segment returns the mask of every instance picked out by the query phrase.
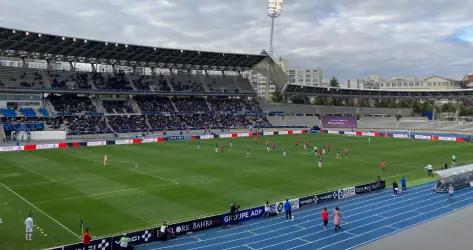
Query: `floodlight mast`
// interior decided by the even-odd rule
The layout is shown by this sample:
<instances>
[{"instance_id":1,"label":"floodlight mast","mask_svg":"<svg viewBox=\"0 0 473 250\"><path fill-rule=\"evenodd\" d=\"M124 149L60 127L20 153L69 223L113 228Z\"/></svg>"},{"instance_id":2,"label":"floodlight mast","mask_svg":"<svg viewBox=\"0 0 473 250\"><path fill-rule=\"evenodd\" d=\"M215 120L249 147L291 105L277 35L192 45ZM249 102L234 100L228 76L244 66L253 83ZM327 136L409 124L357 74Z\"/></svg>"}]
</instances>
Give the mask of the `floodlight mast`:
<instances>
[{"instance_id":1,"label":"floodlight mast","mask_svg":"<svg viewBox=\"0 0 473 250\"><path fill-rule=\"evenodd\" d=\"M280 16L282 11L283 5L284 0L267 0L267 13L268 15L271 19L271 23L270 42L269 53L272 57L273 53L273 42L274 24L274 20L275 18Z\"/></svg>"},{"instance_id":2,"label":"floodlight mast","mask_svg":"<svg viewBox=\"0 0 473 250\"><path fill-rule=\"evenodd\" d=\"M281 14L284 0L267 0L267 13L268 15L271 19L270 41L268 54L273 57L273 40L274 26L274 22L275 18L280 16ZM269 63L268 61L267 69L267 73L265 91L265 99L269 101L270 80L270 68Z\"/></svg>"}]
</instances>

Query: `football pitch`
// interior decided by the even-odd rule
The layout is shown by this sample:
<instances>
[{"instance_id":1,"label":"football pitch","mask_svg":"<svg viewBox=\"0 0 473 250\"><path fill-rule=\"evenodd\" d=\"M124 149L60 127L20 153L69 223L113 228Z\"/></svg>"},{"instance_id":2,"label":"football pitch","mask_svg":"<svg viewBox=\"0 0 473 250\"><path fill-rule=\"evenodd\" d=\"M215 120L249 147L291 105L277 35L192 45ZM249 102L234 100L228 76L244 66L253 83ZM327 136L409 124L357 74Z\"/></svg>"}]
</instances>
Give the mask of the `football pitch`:
<instances>
[{"instance_id":1,"label":"football pitch","mask_svg":"<svg viewBox=\"0 0 473 250\"><path fill-rule=\"evenodd\" d=\"M274 201L319 192L353 184L374 181L378 175L390 182L404 175L409 184L429 181L424 167L431 163L437 170L455 154L459 165L473 162L472 144L464 143L378 138L354 137L323 134L305 134L297 135L260 137L258 144L251 138L201 140L197 141L169 141L164 143L78 148L24 152L0 153L0 249L37 249L56 246L79 241L81 219L95 237L145 228L160 224L164 221L174 222L227 211L231 202L237 202L243 207L261 205L265 200ZM323 168L317 167L317 159L311 149L303 150L302 141L308 141L313 145L333 145L332 150L324 156ZM31 212L36 225L32 241L24 241L24 219ZM267 152L265 146L266 140L277 144L275 151ZM336 151L342 152L346 146L349 150L348 156L336 160ZM378 163L385 159L388 171L381 172ZM214 152L217 143L225 145L225 152ZM108 155L108 165L103 167L104 155ZM287 148L287 157L283 156L281 147ZM247 150L251 153L251 157L246 157Z\"/></svg>"}]
</instances>

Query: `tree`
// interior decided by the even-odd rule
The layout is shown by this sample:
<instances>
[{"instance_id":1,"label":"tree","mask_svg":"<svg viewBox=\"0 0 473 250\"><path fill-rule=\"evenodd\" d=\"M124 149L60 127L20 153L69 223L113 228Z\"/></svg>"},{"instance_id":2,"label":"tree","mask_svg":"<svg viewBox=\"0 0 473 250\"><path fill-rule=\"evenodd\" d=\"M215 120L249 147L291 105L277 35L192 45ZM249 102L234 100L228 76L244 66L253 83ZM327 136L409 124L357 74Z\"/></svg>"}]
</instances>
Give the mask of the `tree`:
<instances>
[{"instance_id":1,"label":"tree","mask_svg":"<svg viewBox=\"0 0 473 250\"><path fill-rule=\"evenodd\" d=\"M278 103L283 101L283 97L281 91L279 87L276 87L274 92L273 93L272 92L270 97L272 102Z\"/></svg>"},{"instance_id":2,"label":"tree","mask_svg":"<svg viewBox=\"0 0 473 250\"><path fill-rule=\"evenodd\" d=\"M330 87L338 87L336 88L340 87L340 85L336 77L334 76L333 76L330 81L329 83Z\"/></svg>"}]
</instances>

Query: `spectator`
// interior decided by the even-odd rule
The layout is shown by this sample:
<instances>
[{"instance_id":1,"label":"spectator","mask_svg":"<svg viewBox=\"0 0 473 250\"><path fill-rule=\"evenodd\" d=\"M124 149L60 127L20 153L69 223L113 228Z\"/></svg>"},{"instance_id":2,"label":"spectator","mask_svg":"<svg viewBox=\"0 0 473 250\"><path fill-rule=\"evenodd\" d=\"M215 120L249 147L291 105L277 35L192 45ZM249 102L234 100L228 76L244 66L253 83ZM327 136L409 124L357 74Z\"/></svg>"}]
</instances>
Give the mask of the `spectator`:
<instances>
[{"instance_id":1,"label":"spectator","mask_svg":"<svg viewBox=\"0 0 473 250\"><path fill-rule=\"evenodd\" d=\"M392 184L393 190L393 196L397 196L398 192L398 183L395 181L394 180Z\"/></svg>"},{"instance_id":2,"label":"spectator","mask_svg":"<svg viewBox=\"0 0 473 250\"><path fill-rule=\"evenodd\" d=\"M402 176L400 181L401 183L401 191L403 192L407 192L406 180L404 176Z\"/></svg>"},{"instance_id":3,"label":"spectator","mask_svg":"<svg viewBox=\"0 0 473 250\"><path fill-rule=\"evenodd\" d=\"M328 221L328 212L326 207L325 206L321 212L321 218L323 222L324 228L324 230L327 229Z\"/></svg>"},{"instance_id":4,"label":"spectator","mask_svg":"<svg viewBox=\"0 0 473 250\"><path fill-rule=\"evenodd\" d=\"M292 214L292 208L290 203L287 198L284 204L284 208L286 215L286 220L291 220L293 219Z\"/></svg>"},{"instance_id":5,"label":"spectator","mask_svg":"<svg viewBox=\"0 0 473 250\"><path fill-rule=\"evenodd\" d=\"M341 230L341 225L340 227L341 222L341 218L342 216L340 211L338 207L336 207L333 213L333 218L334 216L333 222L334 220L335 231Z\"/></svg>"},{"instance_id":6,"label":"spectator","mask_svg":"<svg viewBox=\"0 0 473 250\"><path fill-rule=\"evenodd\" d=\"M88 249L91 241L91 235L89 231L89 227L88 229L87 227L83 233L82 241L83 249Z\"/></svg>"},{"instance_id":7,"label":"spectator","mask_svg":"<svg viewBox=\"0 0 473 250\"><path fill-rule=\"evenodd\" d=\"M119 242L120 249L129 249L130 238L128 237L126 233L124 233L120 239Z\"/></svg>"}]
</instances>

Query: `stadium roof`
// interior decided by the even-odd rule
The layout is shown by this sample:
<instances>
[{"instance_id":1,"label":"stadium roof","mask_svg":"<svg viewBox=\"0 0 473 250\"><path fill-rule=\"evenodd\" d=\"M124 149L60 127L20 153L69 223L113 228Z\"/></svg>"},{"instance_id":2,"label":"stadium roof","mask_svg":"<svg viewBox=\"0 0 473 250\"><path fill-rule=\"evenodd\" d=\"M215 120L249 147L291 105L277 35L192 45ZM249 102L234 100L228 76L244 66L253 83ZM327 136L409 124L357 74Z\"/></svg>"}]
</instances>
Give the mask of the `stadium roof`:
<instances>
[{"instance_id":1,"label":"stadium roof","mask_svg":"<svg viewBox=\"0 0 473 250\"><path fill-rule=\"evenodd\" d=\"M57 61L66 61L107 64L133 66L150 66L166 68L187 68L217 70L248 70L268 57L266 54L246 54L215 52L155 47L85 39L18 30L0 27L0 52L3 56L24 57L44 60L49 59Z\"/></svg>"},{"instance_id":2,"label":"stadium roof","mask_svg":"<svg viewBox=\"0 0 473 250\"><path fill-rule=\"evenodd\" d=\"M469 99L473 99L473 89L438 90L391 90L369 89L356 89L340 88L322 87L304 86L289 84L284 88L284 94L287 96L315 96L348 98L362 98L385 99L462 99L460 100Z\"/></svg>"}]
</instances>

